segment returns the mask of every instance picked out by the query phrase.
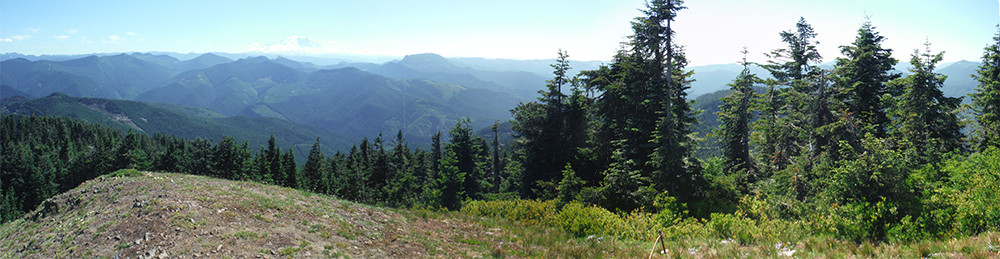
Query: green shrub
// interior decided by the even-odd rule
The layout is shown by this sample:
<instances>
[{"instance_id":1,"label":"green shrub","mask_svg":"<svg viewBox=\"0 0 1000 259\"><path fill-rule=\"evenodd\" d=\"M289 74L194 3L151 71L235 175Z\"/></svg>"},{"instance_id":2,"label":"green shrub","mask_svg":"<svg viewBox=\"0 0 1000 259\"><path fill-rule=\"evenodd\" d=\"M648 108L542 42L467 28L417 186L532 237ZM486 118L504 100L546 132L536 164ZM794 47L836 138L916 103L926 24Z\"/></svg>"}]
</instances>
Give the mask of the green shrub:
<instances>
[{"instance_id":1,"label":"green shrub","mask_svg":"<svg viewBox=\"0 0 1000 259\"><path fill-rule=\"evenodd\" d=\"M470 201L463 205L461 211L473 215L507 219L507 220L523 222L529 224L551 224L557 213L556 205L554 200L544 201L525 200L517 199L514 200L480 201L476 200Z\"/></svg>"},{"instance_id":2,"label":"green shrub","mask_svg":"<svg viewBox=\"0 0 1000 259\"><path fill-rule=\"evenodd\" d=\"M945 162L941 170L950 175L949 181L950 185L941 190L942 195L947 195L950 205L955 208L954 221L954 227L957 232L968 235L976 234L989 230L997 230L1000 225L1000 188L1000 150L992 148L980 153L973 154L966 159L950 159Z\"/></svg>"},{"instance_id":3,"label":"green shrub","mask_svg":"<svg viewBox=\"0 0 1000 259\"><path fill-rule=\"evenodd\" d=\"M708 223L708 227L721 239L732 239L744 245L754 243L760 239L760 232L755 223L752 219L741 217L731 214L727 214L713 213Z\"/></svg>"},{"instance_id":4,"label":"green shrub","mask_svg":"<svg viewBox=\"0 0 1000 259\"><path fill-rule=\"evenodd\" d=\"M577 202L571 202L563 207L556 218L557 225L578 237L590 235L606 235L616 231L616 227L626 225L619 216L605 209L593 206L586 206Z\"/></svg>"},{"instance_id":5,"label":"green shrub","mask_svg":"<svg viewBox=\"0 0 1000 259\"><path fill-rule=\"evenodd\" d=\"M561 228L578 237L593 235L600 235L642 240L647 240L655 238L657 231L662 229L662 223L652 214L638 211L634 211L628 214L615 214L601 207L574 202L568 203L560 210L555 207L556 200L543 201L523 200L507 200L505 201L469 201L463 205L462 212L472 215L499 218L531 224L543 225Z\"/></svg>"}]
</instances>

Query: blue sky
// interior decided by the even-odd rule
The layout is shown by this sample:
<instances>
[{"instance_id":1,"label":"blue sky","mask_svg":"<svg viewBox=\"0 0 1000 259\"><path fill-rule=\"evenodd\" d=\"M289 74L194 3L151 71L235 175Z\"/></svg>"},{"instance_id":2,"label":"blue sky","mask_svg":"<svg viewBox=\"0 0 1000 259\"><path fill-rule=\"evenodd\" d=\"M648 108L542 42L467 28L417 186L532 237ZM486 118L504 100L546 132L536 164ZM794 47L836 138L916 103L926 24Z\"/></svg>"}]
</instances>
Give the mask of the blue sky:
<instances>
[{"instance_id":1,"label":"blue sky","mask_svg":"<svg viewBox=\"0 0 1000 259\"><path fill-rule=\"evenodd\" d=\"M116 1L44 1L0 0L0 52L17 52L27 54L69 54L146 51L199 52L239 52L266 47L293 36L308 37L321 43L326 52L398 56L431 51L448 57L475 57L529 59L553 58L560 47L568 52L573 60L608 60L630 32L630 22L643 6L643 0L588 0L422 1L234 1L170 1L148 0ZM945 51L945 61L978 60L1000 22L1000 0L754 0L689 0L675 23L678 39L685 46L692 65L732 63L743 57L739 52L745 45L751 50L751 61L764 62L762 53L781 46L778 32L791 29L801 15L813 25L819 35L820 50L826 62L839 56L838 46L851 43L866 14L886 39L886 46L895 50L895 57L905 61L915 48L923 48L923 41L930 40L934 51Z\"/></svg>"}]
</instances>

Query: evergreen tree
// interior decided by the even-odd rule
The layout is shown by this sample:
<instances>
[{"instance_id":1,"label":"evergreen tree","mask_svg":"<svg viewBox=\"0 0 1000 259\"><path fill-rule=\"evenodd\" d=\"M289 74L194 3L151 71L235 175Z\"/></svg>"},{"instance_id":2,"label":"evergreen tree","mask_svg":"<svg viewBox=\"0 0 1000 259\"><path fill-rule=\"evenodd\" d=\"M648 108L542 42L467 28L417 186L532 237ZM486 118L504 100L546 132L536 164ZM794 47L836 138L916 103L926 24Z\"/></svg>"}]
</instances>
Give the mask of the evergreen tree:
<instances>
[{"instance_id":1,"label":"evergreen tree","mask_svg":"<svg viewBox=\"0 0 1000 259\"><path fill-rule=\"evenodd\" d=\"M743 63L744 68L740 75L730 85L731 93L722 99L723 103L718 113L721 124L719 128L715 130L721 140L726 172L739 175L744 193L748 191L747 185L756 182L757 178L754 165L750 155L750 123L753 117L752 102L757 98L757 94L753 88L755 82L761 81L749 71L749 63L744 59ZM748 52L745 48L743 52L745 56Z\"/></svg>"},{"instance_id":2,"label":"evergreen tree","mask_svg":"<svg viewBox=\"0 0 1000 259\"><path fill-rule=\"evenodd\" d=\"M272 134L267 143L267 148L264 154L264 159L266 159L267 171L263 174L265 180L271 180L266 183L285 185L287 182L287 177L282 167L283 164L280 149L276 145L276 141L273 134Z\"/></svg>"},{"instance_id":3,"label":"evergreen tree","mask_svg":"<svg viewBox=\"0 0 1000 259\"><path fill-rule=\"evenodd\" d=\"M621 148L615 148L613 153L611 166L603 173L605 177L597 191L600 201L593 201L610 210L627 211L632 211L641 208L652 208L652 198L656 193L651 189L648 177L643 176L641 172L637 170L634 161L625 158L624 153ZM614 143L618 146L622 146L624 143Z\"/></svg>"},{"instance_id":4,"label":"evergreen tree","mask_svg":"<svg viewBox=\"0 0 1000 259\"><path fill-rule=\"evenodd\" d=\"M538 189L537 183L553 177L546 168L555 162L550 154L550 143L544 141L546 132L544 128L546 121L545 106L537 102L519 104L516 108L512 110L513 117L512 124L512 129L515 133L517 139L516 143L523 155L523 170L520 181L520 193L521 197L530 198L538 197L536 191Z\"/></svg>"},{"instance_id":5,"label":"evergreen tree","mask_svg":"<svg viewBox=\"0 0 1000 259\"><path fill-rule=\"evenodd\" d=\"M270 161L268 158L267 150L262 146L255 156L253 160L253 167L251 175L245 180L250 180L263 183L273 183L272 177L270 173Z\"/></svg>"},{"instance_id":6,"label":"evergreen tree","mask_svg":"<svg viewBox=\"0 0 1000 259\"><path fill-rule=\"evenodd\" d=\"M347 171L345 167L347 159L345 155L341 152L337 152L328 159L328 171L326 193L337 195L341 195L341 191L349 182L347 176Z\"/></svg>"},{"instance_id":7,"label":"evergreen tree","mask_svg":"<svg viewBox=\"0 0 1000 259\"><path fill-rule=\"evenodd\" d=\"M499 191L501 175L500 153L499 140L498 128L500 123L497 120L491 127L494 137L492 143L493 150L492 151L492 163L491 174L489 178L493 186L492 193L498 193Z\"/></svg>"},{"instance_id":8,"label":"evergreen tree","mask_svg":"<svg viewBox=\"0 0 1000 259\"><path fill-rule=\"evenodd\" d=\"M815 189L812 185L819 176L814 175L813 164L817 158L832 148L837 149L837 143L831 139L831 125L834 121L833 109L837 106L831 96L832 90L828 83L826 72L815 65L823 59L815 48L818 43L815 39L817 35L810 24L800 17L793 31L784 31L780 33L781 40L787 44L787 48L775 49L767 55L770 59L766 65L762 65L775 79L764 82L769 88L761 105L761 118L755 126L759 139L753 142L760 145L760 160L764 174L773 175L780 183L774 186L791 187L778 191L790 193L798 200L804 200Z\"/></svg>"},{"instance_id":9,"label":"evergreen tree","mask_svg":"<svg viewBox=\"0 0 1000 259\"><path fill-rule=\"evenodd\" d=\"M189 173L199 175L205 175L211 172L210 158L211 156L212 146L208 140L199 138L197 138L193 141L186 145L186 149L188 149L187 154L190 154L190 158L186 159L187 160L184 167Z\"/></svg>"},{"instance_id":10,"label":"evergreen tree","mask_svg":"<svg viewBox=\"0 0 1000 259\"><path fill-rule=\"evenodd\" d=\"M391 177L391 171L388 159L388 155L385 149L385 141L380 132L379 134L373 141L372 149L373 149L372 157L370 161L371 165L370 177L368 182L372 197L378 201L385 201L387 197L385 190L388 181Z\"/></svg>"},{"instance_id":11,"label":"evergreen tree","mask_svg":"<svg viewBox=\"0 0 1000 259\"><path fill-rule=\"evenodd\" d=\"M977 137L976 142L978 150L982 151L992 147L1000 148L1000 25L998 25L996 34L994 35L992 44L985 47L982 63L979 67L976 74L972 75L979 81L977 92L971 94L976 118L978 122L978 127L976 131Z\"/></svg>"},{"instance_id":12,"label":"evergreen tree","mask_svg":"<svg viewBox=\"0 0 1000 259\"><path fill-rule=\"evenodd\" d=\"M430 161L430 166L431 170L437 170L439 161L441 160L442 156L441 131L437 131L432 135L431 140L432 140L431 145L431 151L429 159Z\"/></svg>"},{"instance_id":13,"label":"evergreen tree","mask_svg":"<svg viewBox=\"0 0 1000 259\"><path fill-rule=\"evenodd\" d=\"M298 185L298 172L297 167L295 162L295 158L294 151L290 147L282 157L281 155L281 160L283 172L282 173L285 177L285 181L283 184L284 186L292 188L301 188Z\"/></svg>"},{"instance_id":14,"label":"evergreen tree","mask_svg":"<svg viewBox=\"0 0 1000 259\"><path fill-rule=\"evenodd\" d=\"M765 97L765 105L762 124L768 124L770 128L757 130L765 132L767 140L761 143L769 146L762 148L763 162L767 162L770 173L783 170L792 163L792 157L801 154L801 147L808 146L807 140L811 138L818 118L826 115L827 109L809 109L810 106L826 102L810 96L819 86L809 79L822 75L820 69L813 64L820 62L822 58L816 49L818 42L814 40L817 35L810 24L800 17L794 31L784 31L779 34L783 42L788 43L788 48L776 49L767 55L771 60L763 67L776 79L767 83L771 88ZM818 91L822 94L826 91Z\"/></svg>"},{"instance_id":15,"label":"evergreen tree","mask_svg":"<svg viewBox=\"0 0 1000 259\"><path fill-rule=\"evenodd\" d=\"M411 205L416 202L416 190L420 189L415 173L416 170L422 169L417 166L412 154L407 146L406 141L401 130L396 133L396 138L393 142L393 147L389 159L389 163L392 178L388 180L386 187L387 203L392 206L403 207Z\"/></svg>"},{"instance_id":16,"label":"evergreen tree","mask_svg":"<svg viewBox=\"0 0 1000 259\"><path fill-rule=\"evenodd\" d=\"M656 125L650 141L655 147L649 161L653 171L649 176L655 190L666 190L676 195L684 202L694 201L705 183L701 174L700 161L692 155L697 145L692 137L692 128L697 122L686 93L690 86L690 73L682 72L688 63L681 48L673 42L674 34L670 26L671 21L675 19L677 12L685 8L682 1L652 1L647 4L647 10L643 11L646 17L641 17L633 25L638 53L645 53L647 59L650 55L653 60L646 60L649 78L647 82L654 100L660 105L660 110L656 112Z\"/></svg>"},{"instance_id":17,"label":"evergreen tree","mask_svg":"<svg viewBox=\"0 0 1000 259\"><path fill-rule=\"evenodd\" d=\"M465 196L463 184L468 180L465 179L466 173L459 170L459 162L457 158L458 154L452 149L447 149L443 155L438 168L436 177L434 180L434 185L431 189L433 193L431 196L435 204L451 210L458 210L461 206L462 197Z\"/></svg>"},{"instance_id":18,"label":"evergreen tree","mask_svg":"<svg viewBox=\"0 0 1000 259\"><path fill-rule=\"evenodd\" d=\"M557 188L558 192L557 200L560 206L575 200L577 196L587 182L576 176L571 164L567 163L562 173L562 178Z\"/></svg>"},{"instance_id":19,"label":"evergreen tree","mask_svg":"<svg viewBox=\"0 0 1000 259\"><path fill-rule=\"evenodd\" d=\"M478 165L485 159L482 155L484 151L478 142L485 142L479 137L473 137L471 122L468 118L459 120L449 131L451 139L446 148L455 155L458 171L464 174L463 191L464 195L471 198L480 198L482 187L479 181L482 180L483 173L482 168Z\"/></svg>"},{"instance_id":20,"label":"evergreen tree","mask_svg":"<svg viewBox=\"0 0 1000 259\"><path fill-rule=\"evenodd\" d=\"M238 176L243 174L244 155L236 144L236 140L231 137L223 137L215 147L211 159L211 167L212 171L208 176L230 179L234 179Z\"/></svg>"},{"instance_id":21,"label":"evergreen tree","mask_svg":"<svg viewBox=\"0 0 1000 259\"><path fill-rule=\"evenodd\" d=\"M878 33L870 21L866 21L858 31L855 41L851 45L839 47L845 58L837 58L835 70L838 87L847 90L843 98L849 114L865 129L857 134L872 133L879 138L885 138L889 120L886 114L886 108L881 100L882 96L889 93L886 83L899 77L899 73L891 73L898 61L891 57L892 49L884 49L881 45L885 38Z\"/></svg>"},{"instance_id":22,"label":"evergreen tree","mask_svg":"<svg viewBox=\"0 0 1000 259\"><path fill-rule=\"evenodd\" d=\"M300 188L310 191L317 192L322 192L324 188L323 179L327 172L325 158L320 147L319 137L317 137L310 151L307 159L302 169L302 176Z\"/></svg>"},{"instance_id":23,"label":"evergreen tree","mask_svg":"<svg viewBox=\"0 0 1000 259\"><path fill-rule=\"evenodd\" d=\"M915 49L910 62L913 67L911 70L912 74L892 82L897 86L903 89L903 94L897 99L894 114L897 127L893 129L892 134L894 138L904 150L909 150L908 156L917 156L917 161L934 162L941 154L964 149L963 137L956 112L962 98L945 97L941 89L947 77L934 72L937 63L943 59L943 53L933 54L930 50L930 42L925 44L925 52L921 53Z\"/></svg>"},{"instance_id":24,"label":"evergreen tree","mask_svg":"<svg viewBox=\"0 0 1000 259\"><path fill-rule=\"evenodd\" d=\"M576 150L576 146L571 143L569 138L572 134L567 127L567 111L566 96L562 91L563 87L574 81L566 75L570 67L567 53L559 49L555 64L550 65L553 69L554 78L547 81L547 91L540 90L541 97L535 102L519 104L514 110L514 122L512 129L517 133L518 143L525 153L524 169L522 187L522 197L542 197L556 190L544 186L553 186L558 180L561 165L571 160Z\"/></svg>"},{"instance_id":25,"label":"evergreen tree","mask_svg":"<svg viewBox=\"0 0 1000 259\"><path fill-rule=\"evenodd\" d=\"M784 43L788 44L788 48L782 49L776 49L767 55L770 59L769 64L762 66L771 73L774 78L783 83L789 83L797 89L803 89L808 86L794 81L800 81L817 72L819 68L810 63L818 63L822 58L816 49L817 42L814 40L817 35L810 24L808 24L804 18L800 17L800 20L796 24L796 31L783 31L779 34Z\"/></svg>"}]
</instances>

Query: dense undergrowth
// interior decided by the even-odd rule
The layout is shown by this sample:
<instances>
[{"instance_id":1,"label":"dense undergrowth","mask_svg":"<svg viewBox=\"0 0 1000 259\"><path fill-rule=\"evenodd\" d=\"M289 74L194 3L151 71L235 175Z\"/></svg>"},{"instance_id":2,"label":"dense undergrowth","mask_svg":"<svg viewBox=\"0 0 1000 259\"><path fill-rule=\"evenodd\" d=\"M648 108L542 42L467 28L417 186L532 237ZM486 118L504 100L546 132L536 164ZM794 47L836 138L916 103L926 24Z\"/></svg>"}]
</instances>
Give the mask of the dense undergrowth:
<instances>
[{"instance_id":1,"label":"dense undergrowth","mask_svg":"<svg viewBox=\"0 0 1000 259\"><path fill-rule=\"evenodd\" d=\"M868 203L825 204L821 202L788 204L776 199L772 200L762 198L763 194L745 195L738 199L734 213L713 213L707 218L679 217L669 210L661 210L656 214L640 211L614 213L604 208L575 201L560 206L556 200L541 201L530 200L467 201L460 210L471 214L560 227L578 236L604 235L636 239L653 239L661 229L667 238L713 237L733 240L742 244L772 243L778 241L795 241L812 236L827 237L844 240L860 241L869 240L876 228L885 229L884 242L909 242L927 239L946 239L979 234L986 231L997 231L1000 224L1000 181L1000 150L991 149L967 156L955 155L938 164L912 171L905 180L920 191L912 196L919 208L906 208L886 202ZM887 217L898 217L900 221L890 221ZM934 182L927 178L938 178Z\"/></svg>"}]
</instances>

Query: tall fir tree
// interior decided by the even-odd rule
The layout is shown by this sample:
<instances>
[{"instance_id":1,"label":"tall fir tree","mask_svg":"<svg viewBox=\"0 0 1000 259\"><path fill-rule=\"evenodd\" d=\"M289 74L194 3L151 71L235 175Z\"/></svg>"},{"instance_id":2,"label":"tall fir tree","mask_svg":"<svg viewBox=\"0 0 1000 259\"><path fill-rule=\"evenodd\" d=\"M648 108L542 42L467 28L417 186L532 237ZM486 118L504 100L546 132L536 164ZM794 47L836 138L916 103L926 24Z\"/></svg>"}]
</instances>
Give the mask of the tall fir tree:
<instances>
[{"instance_id":1,"label":"tall fir tree","mask_svg":"<svg viewBox=\"0 0 1000 259\"><path fill-rule=\"evenodd\" d=\"M562 91L564 87L574 82L567 74L571 68L566 51L558 50L556 62L550 65L553 69L553 79L547 81L547 89L539 91L540 96L536 102L522 103L512 110L514 117L512 128L517 134L518 144L522 149L527 160L523 161L524 168L521 193L523 197L538 198L555 198L550 196L556 191L550 188L558 182L563 165L572 158L577 148L568 143L567 114L566 96Z\"/></svg>"},{"instance_id":2,"label":"tall fir tree","mask_svg":"<svg viewBox=\"0 0 1000 259\"><path fill-rule=\"evenodd\" d=\"M991 44L985 47L982 62L974 76L979 83L976 92L971 94L973 101L973 105L978 126L975 132L976 136L976 146L977 150L982 151L991 147L1000 148L1000 25L997 25L997 32L994 36Z\"/></svg>"},{"instance_id":3,"label":"tall fir tree","mask_svg":"<svg viewBox=\"0 0 1000 259\"><path fill-rule=\"evenodd\" d=\"M432 203L441 207L453 210L458 210L461 206L462 197L466 196L463 185L467 181L465 172L460 171L459 166L458 155L451 149L446 149L442 156L441 161L439 161L436 177L431 188L427 188L432 191L430 196Z\"/></svg>"},{"instance_id":4,"label":"tall fir tree","mask_svg":"<svg viewBox=\"0 0 1000 259\"><path fill-rule=\"evenodd\" d=\"M896 127L892 129L891 134L903 150L908 150L907 155L911 157L911 161L934 162L943 154L964 148L964 138L957 116L957 110L962 98L946 97L941 90L947 77L934 71L938 62L943 59L943 52L935 54L930 51L930 42L927 42L923 53L915 49L910 62L912 75L895 80L891 83L902 90L903 94L897 98L893 113Z\"/></svg>"},{"instance_id":5,"label":"tall fir tree","mask_svg":"<svg viewBox=\"0 0 1000 259\"><path fill-rule=\"evenodd\" d=\"M454 154L458 171L464 174L463 180L463 192L465 196L475 199L480 197L482 191L482 187L480 182L483 178L483 169L479 166L486 159L482 155L484 151L482 146L478 142L483 139L480 137L474 137L470 119L460 119L449 131L450 141L447 145L447 149Z\"/></svg>"},{"instance_id":6,"label":"tall fir tree","mask_svg":"<svg viewBox=\"0 0 1000 259\"><path fill-rule=\"evenodd\" d=\"M280 148L277 147L274 135L272 134L267 143L267 148L265 152L265 160L266 158L268 168L264 178L272 181L271 184L285 185L287 182L287 178L285 172L282 168L282 157Z\"/></svg>"},{"instance_id":7,"label":"tall fir tree","mask_svg":"<svg viewBox=\"0 0 1000 259\"><path fill-rule=\"evenodd\" d=\"M497 121L491 126L491 130L494 136L491 144L493 148L492 150L491 173L489 178L493 186L491 190L494 194L500 192L499 187L500 187L501 173L502 168L501 165L500 155L499 132L500 123L501 122Z\"/></svg>"},{"instance_id":8,"label":"tall fir tree","mask_svg":"<svg viewBox=\"0 0 1000 259\"><path fill-rule=\"evenodd\" d=\"M323 191L324 183L324 177L323 176L327 174L327 169L324 156L320 146L320 139L317 137L309 153L306 161L302 169L302 179L300 179L300 188L310 191L317 192Z\"/></svg>"},{"instance_id":9,"label":"tall fir tree","mask_svg":"<svg viewBox=\"0 0 1000 259\"><path fill-rule=\"evenodd\" d=\"M771 124L775 127L768 130L777 134L766 144L774 146L766 149L775 153L763 154L771 164L774 171L785 169L792 161L792 157L800 154L801 148L812 132L811 123L805 110L811 103L808 96L814 86L808 79L818 73L819 69L814 65L823 59L816 49L817 43L815 39L817 35L810 24L800 17L794 31L784 31L780 33L781 40L787 44L787 48L776 49L767 55L771 60L762 67L769 71L776 81L771 81L770 86L781 85L786 87L775 87L767 94L770 108L764 111L774 113L764 115L775 119Z\"/></svg>"},{"instance_id":10,"label":"tall fir tree","mask_svg":"<svg viewBox=\"0 0 1000 259\"><path fill-rule=\"evenodd\" d=\"M744 193L748 192L748 184L754 183L758 178L754 164L750 154L750 123L755 115L751 105L758 97L754 89L754 84L761 80L750 72L749 65L745 57L742 63L744 68L740 75L729 85L731 93L722 99L723 103L718 114L721 125L715 132L719 136L725 161L725 169L728 173L738 175L741 180L741 188ZM745 48L742 54L746 55L749 52Z\"/></svg>"},{"instance_id":11,"label":"tall fir tree","mask_svg":"<svg viewBox=\"0 0 1000 259\"><path fill-rule=\"evenodd\" d=\"M646 66L649 79L647 86L654 102L658 103L660 109L655 112L656 117L654 130L651 135L649 142L654 145L648 160L649 178L655 190L665 190L679 198L682 202L694 202L705 185L705 180L701 174L700 161L693 155L697 145L692 133L692 127L698 123L687 96L687 91L690 87L690 77L693 73L684 71L687 61L682 49L674 40L674 33L670 24L677 17L677 12L685 8L681 0L660 0L647 3L647 10L643 10L644 16L633 23L637 53L647 52Z\"/></svg>"},{"instance_id":12,"label":"tall fir tree","mask_svg":"<svg viewBox=\"0 0 1000 259\"><path fill-rule=\"evenodd\" d=\"M791 187L791 191L798 200L803 200L811 190L810 184L815 177L810 175L815 157L831 146L830 140L818 130L824 127L832 121L829 92L825 72L816 65L823 59L817 50L816 33L810 24L800 17L793 30L780 32L781 41L787 44L786 48L776 49L767 54L770 59L766 65L761 65L775 78L766 82L770 88L764 99L769 103L763 104L762 119L755 128L766 141L754 141L762 145L760 155L765 174L784 174L778 177Z\"/></svg>"},{"instance_id":13,"label":"tall fir tree","mask_svg":"<svg viewBox=\"0 0 1000 259\"><path fill-rule=\"evenodd\" d=\"M296 165L294 152L292 148L288 148L286 152L281 156L282 172L281 174L284 175L285 182L283 184L284 186L292 188L302 188L298 186L299 180L297 167Z\"/></svg>"},{"instance_id":14,"label":"tall fir tree","mask_svg":"<svg viewBox=\"0 0 1000 259\"><path fill-rule=\"evenodd\" d=\"M866 21L858 31L855 41L850 45L840 47L841 52L845 57L837 59L835 69L837 86L845 91L842 98L846 104L849 115L862 128L855 134L862 136L866 133L872 133L876 137L882 138L886 137L886 127L890 125L883 100L883 95L890 93L886 85L890 81L898 78L901 74L892 72L898 61L891 56L893 50L882 47L882 42L886 39L878 33L870 21Z\"/></svg>"}]
</instances>

